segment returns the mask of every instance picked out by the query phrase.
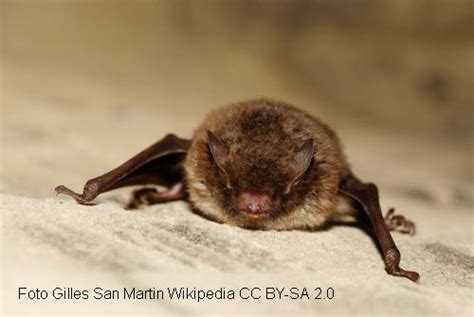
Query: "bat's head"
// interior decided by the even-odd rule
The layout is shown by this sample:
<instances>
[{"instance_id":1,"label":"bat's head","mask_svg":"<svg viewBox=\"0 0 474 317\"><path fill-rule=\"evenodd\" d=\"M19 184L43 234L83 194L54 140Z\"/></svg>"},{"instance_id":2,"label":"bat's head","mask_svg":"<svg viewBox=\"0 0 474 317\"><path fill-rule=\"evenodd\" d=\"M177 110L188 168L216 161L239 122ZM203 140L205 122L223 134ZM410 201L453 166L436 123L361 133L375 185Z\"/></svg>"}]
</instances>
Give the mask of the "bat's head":
<instances>
[{"instance_id":1,"label":"bat's head","mask_svg":"<svg viewBox=\"0 0 474 317\"><path fill-rule=\"evenodd\" d=\"M314 152L314 142L311 138L284 150L278 146L263 142L247 140L239 144L228 144L212 133L208 131L208 143L210 159L214 165L213 182L218 183L217 192L221 206L229 216L236 218L247 227L258 227L258 223L270 218L274 219L289 213L297 206L302 204L309 187L308 182L310 177L308 171L313 162Z\"/></svg>"}]
</instances>

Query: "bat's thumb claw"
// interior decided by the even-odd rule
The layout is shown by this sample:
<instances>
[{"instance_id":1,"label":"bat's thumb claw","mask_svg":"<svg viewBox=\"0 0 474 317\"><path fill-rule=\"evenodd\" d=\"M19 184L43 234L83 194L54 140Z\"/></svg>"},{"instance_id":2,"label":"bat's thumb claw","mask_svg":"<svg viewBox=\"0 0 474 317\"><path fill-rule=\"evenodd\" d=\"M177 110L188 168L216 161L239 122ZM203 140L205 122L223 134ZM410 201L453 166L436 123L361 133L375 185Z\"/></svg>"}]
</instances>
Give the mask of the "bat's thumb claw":
<instances>
[{"instance_id":1,"label":"bat's thumb claw","mask_svg":"<svg viewBox=\"0 0 474 317\"><path fill-rule=\"evenodd\" d=\"M55 188L54 190L57 197L58 194L60 194L64 193L67 189L64 185L60 185L56 187Z\"/></svg>"},{"instance_id":2,"label":"bat's thumb claw","mask_svg":"<svg viewBox=\"0 0 474 317\"><path fill-rule=\"evenodd\" d=\"M420 276L417 272L413 272L414 274L412 281L418 284L422 284L420 282Z\"/></svg>"}]
</instances>

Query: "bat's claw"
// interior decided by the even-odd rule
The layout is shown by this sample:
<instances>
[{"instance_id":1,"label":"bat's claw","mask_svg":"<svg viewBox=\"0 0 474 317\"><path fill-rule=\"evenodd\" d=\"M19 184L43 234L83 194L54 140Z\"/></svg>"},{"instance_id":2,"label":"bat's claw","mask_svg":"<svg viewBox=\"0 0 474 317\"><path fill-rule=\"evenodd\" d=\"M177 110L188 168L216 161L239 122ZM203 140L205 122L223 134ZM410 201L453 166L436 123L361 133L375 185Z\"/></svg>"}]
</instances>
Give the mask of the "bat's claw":
<instances>
[{"instance_id":1,"label":"bat's claw","mask_svg":"<svg viewBox=\"0 0 474 317\"><path fill-rule=\"evenodd\" d=\"M131 201L128 204L126 208L129 209L136 209L140 207L140 206L157 204L186 199L188 195L186 188L183 182L179 182L164 191L158 191L154 188L144 188L136 190L133 192Z\"/></svg>"},{"instance_id":2,"label":"bat's claw","mask_svg":"<svg viewBox=\"0 0 474 317\"><path fill-rule=\"evenodd\" d=\"M394 208L390 208L385 216L385 223L389 230L408 234L412 236L414 235L416 231L416 227L415 223L409 220L402 215L397 215L395 214L395 210Z\"/></svg>"},{"instance_id":3,"label":"bat's claw","mask_svg":"<svg viewBox=\"0 0 474 317\"><path fill-rule=\"evenodd\" d=\"M153 198L157 196L158 194L157 190L154 188L142 188L144 189L135 190L132 195L132 198L125 208L130 209L136 209L140 207L140 206L153 204L155 201Z\"/></svg>"}]
</instances>

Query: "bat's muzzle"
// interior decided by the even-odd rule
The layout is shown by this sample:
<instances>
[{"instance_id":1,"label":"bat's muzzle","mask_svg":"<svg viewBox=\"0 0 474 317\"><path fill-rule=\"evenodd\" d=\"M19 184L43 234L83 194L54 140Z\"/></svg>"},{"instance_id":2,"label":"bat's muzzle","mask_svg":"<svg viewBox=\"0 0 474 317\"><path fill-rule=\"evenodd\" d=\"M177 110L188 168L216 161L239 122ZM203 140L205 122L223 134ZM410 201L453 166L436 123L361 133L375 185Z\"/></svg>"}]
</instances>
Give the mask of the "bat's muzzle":
<instances>
[{"instance_id":1,"label":"bat's muzzle","mask_svg":"<svg viewBox=\"0 0 474 317\"><path fill-rule=\"evenodd\" d=\"M251 218L259 218L265 216L269 214L271 209L271 199L268 195L264 194L257 194L245 192L240 195L239 202L239 210L246 215Z\"/></svg>"}]
</instances>

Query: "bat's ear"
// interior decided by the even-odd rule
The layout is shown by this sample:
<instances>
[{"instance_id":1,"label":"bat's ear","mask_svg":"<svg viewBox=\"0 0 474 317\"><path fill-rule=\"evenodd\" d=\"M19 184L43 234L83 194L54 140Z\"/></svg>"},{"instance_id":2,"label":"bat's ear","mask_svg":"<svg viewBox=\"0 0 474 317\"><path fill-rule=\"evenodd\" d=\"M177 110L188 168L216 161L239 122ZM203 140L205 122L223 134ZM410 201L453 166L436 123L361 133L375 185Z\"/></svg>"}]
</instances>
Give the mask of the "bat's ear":
<instances>
[{"instance_id":1,"label":"bat's ear","mask_svg":"<svg viewBox=\"0 0 474 317\"><path fill-rule=\"evenodd\" d=\"M314 144L314 139L310 139L306 141L296 153L293 157L293 161L292 162L294 174L293 177L288 184L284 192L286 195L290 191L293 186L298 183L298 179L304 174L309 167L314 156L315 149Z\"/></svg>"},{"instance_id":2,"label":"bat's ear","mask_svg":"<svg viewBox=\"0 0 474 317\"><path fill-rule=\"evenodd\" d=\"M299 176L305 172L308 168L313 158L315 149L314 147L314 143L313 139L308 139L303 145L296 153L293 159L294 159L294 163L295 169L297 176Z\"/></svg>"},{"instance_id":3,"label":"bat's ear","mask_svg":"<svg viewBox=\"0 0 474 317\"><path fill-rule=\"evenodd\" d=\"M214 160L218 166L218 167L222 169L223 168L223 164L228 157L229 151L228 147L218 138L211 131L207 131L208 137L208 143L210 151Z\"/></svg>"}]
</instances>

